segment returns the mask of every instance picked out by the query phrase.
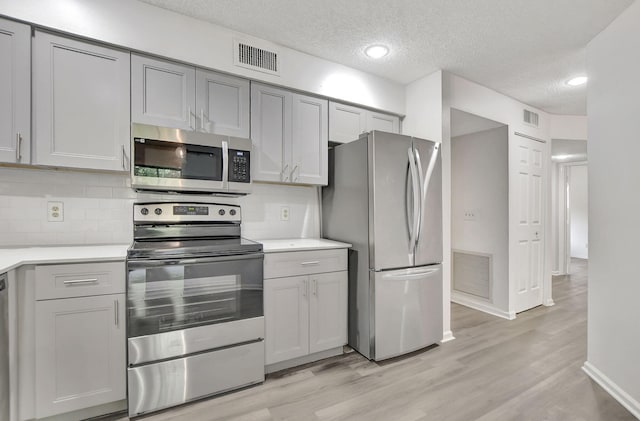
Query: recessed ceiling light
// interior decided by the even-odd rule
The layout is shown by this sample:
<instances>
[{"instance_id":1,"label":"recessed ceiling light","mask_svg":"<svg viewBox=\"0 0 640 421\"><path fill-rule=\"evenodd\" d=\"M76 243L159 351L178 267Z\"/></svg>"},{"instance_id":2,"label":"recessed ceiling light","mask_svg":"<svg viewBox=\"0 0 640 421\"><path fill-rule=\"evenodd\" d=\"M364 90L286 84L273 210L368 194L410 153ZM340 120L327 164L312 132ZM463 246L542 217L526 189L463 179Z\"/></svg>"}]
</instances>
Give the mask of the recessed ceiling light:
<instances>
[{"instance_id":1,"label":"recessed ceiling light","mask_svg":"<svg viewBox=\"0 0 640 421\"><path fill-rule=\"evenodd\" d=\"M588 78L585 76L579 76L571 79L566 82L567 84L568 85L573 86L577 86L582 85L586 83Z\"/></svg>"},{"instance_id":2,"label":"recessed ceiling light","mask_svg":"<svg viewBox=\"0 0 640 421\"><path fill-rule=\"evenodd\" d=\"M385 46L381 45L373 45L371 46L370 46L365 49L365 53L368 57L372 58L377 59L381 58L385 56L389 53L389 48Z\"/></svg>"}]
</instances>

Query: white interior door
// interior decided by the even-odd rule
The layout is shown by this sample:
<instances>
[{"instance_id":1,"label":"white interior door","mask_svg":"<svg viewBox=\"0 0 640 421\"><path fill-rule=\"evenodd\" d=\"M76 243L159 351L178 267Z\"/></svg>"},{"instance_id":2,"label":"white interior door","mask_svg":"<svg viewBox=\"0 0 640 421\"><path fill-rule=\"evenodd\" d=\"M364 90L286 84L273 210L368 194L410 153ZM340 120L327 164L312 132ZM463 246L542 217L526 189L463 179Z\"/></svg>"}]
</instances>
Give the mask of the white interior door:
<instances>
[{"instance_id":1,"label":"white interior door","mask_svg":"<svg viewBox=\"0 0 640 421\"><path fill-rule=\"evenodd\" d=\"M516 155L513 161L515 173L512 173L515 192L514 196L516 217L515 237L516 241L513 260L515 281L513 285L515 289L515 312L524 311L542 304L542 288L543 282L545 246L544 195L546 182L545 161L547 144L542 142L516 135L514 145Z\"/></svg>"}]
</instances>

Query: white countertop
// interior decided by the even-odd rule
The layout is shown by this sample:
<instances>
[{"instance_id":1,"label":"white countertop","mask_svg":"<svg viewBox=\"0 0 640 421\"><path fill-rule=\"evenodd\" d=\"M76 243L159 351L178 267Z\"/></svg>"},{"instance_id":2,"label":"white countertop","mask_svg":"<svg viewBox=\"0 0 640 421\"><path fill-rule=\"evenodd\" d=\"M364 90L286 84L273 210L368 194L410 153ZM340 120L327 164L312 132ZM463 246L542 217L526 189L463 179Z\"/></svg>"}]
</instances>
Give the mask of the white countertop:
<instances>
[{"instance_id":1,"label":"white countertop","mask_svg":"<svg viewBox=\"0 0 640 421\"><path fill-rule=\"evenodd\" d=\"M266 253L317 250L331 249L348 248L352 246L351 244L345 243L319 238L295 238L291 239L269 239L255 240L263 244L263 250Z\"/></svg>"},{"instance_id":2,"label":"white countertop","mask_svg":"<svg viewBox=\"0 0 640 421\"><path fill-rule=\"evenodd\" d=\"M129 245L101 245L83 246L45 247L37 247L15 248L0 249L0 273L6 272L22 265L29 264L72 263L88 261L97 261L124 260L126 256Z\"/></svg>"}]
</instances>

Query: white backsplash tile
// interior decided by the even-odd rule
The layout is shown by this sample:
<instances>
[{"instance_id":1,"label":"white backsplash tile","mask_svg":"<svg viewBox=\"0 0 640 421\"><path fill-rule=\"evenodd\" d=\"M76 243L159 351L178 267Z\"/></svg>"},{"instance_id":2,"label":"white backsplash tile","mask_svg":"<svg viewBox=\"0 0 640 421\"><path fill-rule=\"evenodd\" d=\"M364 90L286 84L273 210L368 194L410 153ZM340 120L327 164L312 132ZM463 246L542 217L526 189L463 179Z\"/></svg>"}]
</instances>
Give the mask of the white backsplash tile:
<instances>
[{"instance_id":1,"label":"white backsplash tile","mask_svg":"<svg viewBox=\"0 0 640 421\"><path fill-rule=\"evenodd\" d=\"M243 219L242 236L252 239L314 237L319 237L318 189L314 187L254 183L252 194L240 198L148 193L137 193L131 189L129 175L122 173L99 173L65 170L0 167L0 247L21 246L102 244L126 244L132 242L132 205L137 201L188 201L212 203L239 204L242 208ZM64 222L48 222L47 217L47 205L48 201L59 201L64 203ZM289 207L289 221L280 221L281 206Z\"/></svg>"}]
</instances>

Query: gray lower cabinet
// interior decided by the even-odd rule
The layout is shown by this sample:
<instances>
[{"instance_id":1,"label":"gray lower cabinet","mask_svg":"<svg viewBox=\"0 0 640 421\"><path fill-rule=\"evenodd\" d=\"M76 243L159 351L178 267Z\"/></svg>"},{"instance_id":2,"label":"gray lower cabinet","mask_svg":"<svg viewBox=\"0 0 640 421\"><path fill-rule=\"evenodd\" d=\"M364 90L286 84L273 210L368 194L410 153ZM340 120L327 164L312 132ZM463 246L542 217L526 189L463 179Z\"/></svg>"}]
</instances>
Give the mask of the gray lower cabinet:
<instances>
[{"instance_id":1,"label":"gray lower cabinet","mask_svg":"<svg viewBox=\"0 0 640 421\"><path fill-rule=\"evenodd\" d=\"M33 326L33 369L25 368L25 373L31 372L33 383L33 407L28 413L32 411L37 419L63 414L65 419L79 419L103 414L104 407L126 400L126 310L124 261L41 265L36 266L34 270L33 304L24 303L25 309L33 306L33 322L25 317L25 326ZM28 347L22 350L25 356L32 355ZM27 275L26 285L30 282Z\"/></svg>"},{"instance_id":2,"label":"gray lower cabinet","mask_svg":"<svg viewBox=\"0 0 640 421\"><path fill-rule=\"evenodd\" d=\"M131 63L131 94L132 122L212 133L245 138L249 138L249 80L230 76L184 64L140 55L132 54Z\"/></svg>"},{"instance_id":3,"label":"gray lower cabinet","mask_svg":"<svg viewBox=\"0 0 640 421\"><path fill-rule=\"evenodd\" d=\"M41 418L74 411L125 399L126 395L126 368L125 347L126 335L125 312L125 294L113 294L96 296L38 301L36 305L36 368L36 417Z\"/></svg>"},{"instance_id":4,"label":"gray lower cabinet","mask_svg":"<svg viewBox=\"0 0 640 421\"><path fill-rule=\"evenodd\" d=\"M29 26L0 18L0 158L0 162L17 163L30 163L30 109L31 105L30 74L31 60L30 56L31 42L31 31Z\"/></svg>"},{"instance_id":5,"label":"gray lower cabinet","mask_svg":"<svg viewBox=\"0 0 640 421\"><path fill-rule=\"evenodd\" d=\"M347 250L343 249L269 253L265 254L264 273L265 347L265 361L268 373L274 367L288 361L303 358L313 359L313 355L326 351L338 349L347 343L348 276L347 271Z\"/></svg>"},{"instance_id":6,"label":"gray lower cabinet","mask_svg":"<svg viewBox=\"0 0 640 421\"><path fill-rule=\"evenodd\" d=\"M35 148L34 164L105 170L129 170L128 156L130 133L130 109L129 100L130 78L130 56L128 52L67 38L36 30L33 47L33 69Z\"/></svg>"},{"instance_id":7,"label":"gray lower cabinet","mask_svg":"<svg viewBox=\"0 0 640 421\"><path fill-rule=\"evenodd\" d=\"M329 103L329 140L338 143L345 143L357 140L362 133L374 130L379 130L392 133L400 133L400 120L398 116L372 111L362 108L331 101Z\"/></svg>"}]
</instances>

